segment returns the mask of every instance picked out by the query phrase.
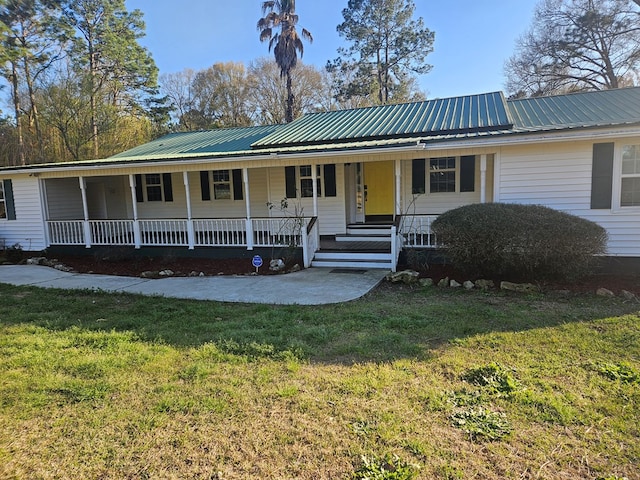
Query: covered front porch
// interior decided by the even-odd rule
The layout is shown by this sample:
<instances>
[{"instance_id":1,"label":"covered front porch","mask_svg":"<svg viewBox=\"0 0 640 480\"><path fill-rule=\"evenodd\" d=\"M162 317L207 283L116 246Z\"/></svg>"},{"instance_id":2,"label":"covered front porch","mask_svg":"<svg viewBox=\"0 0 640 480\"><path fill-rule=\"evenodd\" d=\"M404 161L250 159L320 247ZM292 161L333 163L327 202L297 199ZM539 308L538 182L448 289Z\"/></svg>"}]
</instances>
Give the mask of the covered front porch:
<instances>
[{"instance_id":1,"label":"covered front porch","mask_svg":"<svg viewBox=\"0 0 640 480\"><path fill-rule=\"evenodd\" d=\"M407 248L429 249L438 246L430 225L440 213L464 204L486 201L491 196L494 155L465 155L461 153L432 158L413 149L398 152L392 160L388 156L370 155L366 157L322 158L323 162L305 164L304 159L285 164L278 158L237 169L238 162L205 163L180 171L167 172L160 166L129 168L127 173L117 169L103 172L80 171L77 177L52 177L40 179L44 208L47 246L106 247L131 247L137 249L153 247L197 249L230 248L250 250L283 247L300 249L305 266L340 266L396 269L400 252Z\"/></svg>"}]
</instances>

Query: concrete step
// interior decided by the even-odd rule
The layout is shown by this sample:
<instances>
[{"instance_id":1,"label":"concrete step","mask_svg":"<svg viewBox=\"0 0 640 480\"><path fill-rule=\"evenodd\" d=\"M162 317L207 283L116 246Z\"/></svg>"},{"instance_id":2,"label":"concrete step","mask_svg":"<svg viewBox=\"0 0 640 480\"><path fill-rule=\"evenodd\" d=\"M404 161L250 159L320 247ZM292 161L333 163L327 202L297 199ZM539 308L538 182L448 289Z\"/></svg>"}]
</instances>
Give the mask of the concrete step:
<instances>
[{"instance_id":1,"label":"concrete step","mask_svg":"<svg viewBox=\"0 0 640 480\"><path fill-rule=\"evenodd\" d=\"M317 251L314 257L314 260L330 260L338 261L343 260L366 261L368 260L373 261L391 261L391 253L375 252L350 252L328 251Z\"/></svg>"},{"instance_id":2,"label":"concrete step","mask_svg":"<svg viewBox=\"0 0 640 480\"><path fill-rule=\"evenodd\" d=\"M347 268L370 269L382 269L391 270L391 261L385 262L356 261L343 261L313 260L311 264L312 267L325 268Z\"/></svg>"},{"instance_id":3,"label":"concrete step","mask_svg":"<svg viewBox=\"0 0 640 480\"><path fill-rule=\"evenodd\" d=\"M358 233L336 234L335 237L336 242L376 242L391 241L391 236L389 230L385 233L379 234L363 233Z\"/></svg>"},{"instance_id":4,"label":"concrete step","mask_svg":"<svg viewBox=\"0 0 640 480\"><path fill-rule=\"evenodd\" d=\"M382 269L391 269L391 253L361 252L348 252L326 251L320 251L315 254L311 267L339 268Z\"/></svg>"},{"instance_id":5,"label":"concrete step","mask_svg":"<svg viewBox=\"0 0 640 480\"><path fill-rule=\"evenodd\" d=\"M347 235L390 235L391 225L365 224L351 224L347 226Z\"/></svg>"}]
</instances>

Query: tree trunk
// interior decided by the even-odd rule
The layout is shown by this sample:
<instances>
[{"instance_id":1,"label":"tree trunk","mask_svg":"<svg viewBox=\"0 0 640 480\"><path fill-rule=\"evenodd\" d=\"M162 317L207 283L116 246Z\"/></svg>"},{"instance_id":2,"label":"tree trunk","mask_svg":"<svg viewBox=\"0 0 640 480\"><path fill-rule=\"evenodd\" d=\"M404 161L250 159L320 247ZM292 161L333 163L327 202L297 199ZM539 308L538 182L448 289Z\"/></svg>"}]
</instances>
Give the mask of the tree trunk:
<instances>
[{"instance_id":1,"label":"tree trunk","mask_svg":"<svg viewBox=\"0 0 640 480\"><path fill-rule=\"evenodd\" d=\"M11 61L11 66L12 72L11 76L12 86L12 94L14 107L16 126L16 130L18 138L18 153L20 165L25 167L26 161L23 134L20 102L18 88L18 77L16 65L15 61Z\"/></svg>"},{"instance_id":2,"label":"tree trunk","mask_svg":"<svg viewBox=\"0 0 640 480\"><path fill-rule=\"evenodd\" d=\"M28 89L29 98L31 107L38 146L38 150L41 161L44 161L44 145L42 132L40 126L39 117L33 84L33 80L30 73L29 62L25 56L24 61L25 78Z\"/></svg>"},{"instance_id":3,"label":"tree trunk","mask_svg":"<svg viewBox=\"0 0 640 480\"><path fill-rule=\"evenodd\" d=\"M91 43L89 46L90 72L90 99L91 119L93 147L94 152L93 153L95 159L99 158L99 150L98 127L97 117L96 86L96 54Z\"/></svg>"},{"instance_id":4,"label":"tree trunk","mask_svg":"<svg viewBox=\"0 0 640 480\"><path fill-rule=\"evenodd\" d=\"M287 72L286 77L287 99L286 103L285 120L286 123L289 123L293 121L293 107L295 99L295 95L293 94L292 87L292 81L290 72Z\"/></svg>"}]
</instances>

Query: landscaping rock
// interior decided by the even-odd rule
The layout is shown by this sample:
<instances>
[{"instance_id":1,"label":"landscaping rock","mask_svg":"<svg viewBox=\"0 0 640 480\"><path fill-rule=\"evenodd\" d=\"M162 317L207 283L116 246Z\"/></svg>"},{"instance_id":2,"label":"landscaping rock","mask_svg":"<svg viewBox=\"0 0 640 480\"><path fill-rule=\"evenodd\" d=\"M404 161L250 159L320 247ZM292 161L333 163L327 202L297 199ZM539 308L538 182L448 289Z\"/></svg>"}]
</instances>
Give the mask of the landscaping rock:
<instances>
[{"instance_id":1,"label":"landscaping rock","mask_svg":"<svg viewBox=\"0 0 640 480\"><path fill-rule=\"evenodd\" d=\"M615 297L615 295L612 291L605 288L598 288L596 291L596 295L606 297Z\"/></svg>"},{"instance_id":2,"label":"landscaping rock","mask_svg":"<svg viewBox=\"0 0 640 480\"><path fill-rule=\"evenodd\" d=\"M430 287L434 285L434 282L432 278L423 278L419 280L419 284L423 287Z\"/></svg>"},{"instance_id":3,"label":"landscaping rock","mask_svg":"<svg viewBox=\"0 0 640 480\"><path fill-rule=\"evenodd\" d=\"M33 257L26 260L27 265L46 265L47 261L46 257Z\"/></svg>"},{"instance_id":4,"label":"landscaping rock","mask_svg":"<svg viewBox=\"0 0 640 480\"><path fill-rule=\"evenodd\" d=\"M406 270L398 272L392 272L388 274L385 278L392 283L397 283L401 282L407 284L413 284L418 282L419 277L419 273L415 271L411 270Z\"/></svg>"},{"instance_id":5,"label":"landscaping rock","mask_svg":"<svg viewBox=\"0 0 640 480\"><path fill-rule=\"evenodd\" d=\"M445 277L438 282L438 286L441 287L448 287L449 285L449 277Z\"/></svg>"},{"instance_id":6,"label":"landscaping rock","mask_svg":"<svg viewBox=\"0 0 640 480\"><path fill-rule=\"evenodd\" d=\"M621 295L624 299L632 301L638 301L638 297L633 293L626 290L622 290L621 293Z\"/></svg>"},{"instance_id":7,"label":"landscaping rock","mask_svg":"<svg viewBox=\"0 0 640 480\"><path fill-rule=\"evenodd\" d=\"M65 272L72 272L73 270L72 268L67 266L63 264L57 264L53 265L53 267L54 269Z\"/></svg>"},{"instance_id":8,"label":"landscaping rock","mask_svg":"<svg viewBox=\"0 0 640 480\"><path fill-rule=\"evenodd\" d=\"M539 287L530 283L517 283L502 281L500 285L500 289L522 293L538 293L541 291Z\"/></svg>"},{"instance_id":9,"label":"landscaping rock","mask_svg":"<svg viewBox=\"0 0 640 480\"><path fill-rule=\"evenodd\" d=\"M160 272L156 271L143 271L140 275L141 278L154 279L156 279L160 277Z\"/></svg>"},{"instance_id":10,"label":"landscaping rock","mask_svg":"<svg viewBox=\"0 0 640 480\"><path fill-rule=\"evenodd\" d=\"M300 271L301 269L300 265L296 263L296 264L293 265L289 271L291 273Z\"/></svg>"},{"instance_id":11,"label":"landscaping rock","mask_svg":"<svg viewBox=\"0 0 640 480\"><path fill-rule=\"evenodd\" d=\"M463 287L468 290L470 290L474 288L475 286L475 284L471 281L468 280L463 283Z\"/></svg>"},{"instance_id":12,"label":"landscaping rock","mask_svg":"<svg viewBox=\"0 0 640 480\"><path fill-rule=\"evenodd\" d=\"M449 284L450 287L453 288L458 288L462 286L462 284L461 284L455 280L451 280Z\"/></svg>"},{"instance_id":13,"label":"landscaping rock","mask_svg":"<svg viewBox=\"0 0 640 480\"><path fill-rule=\"evenodd\" d=\"M172 270L168 269L166 269L159 272L159 276L164 277L171 277L175 275L175 274Z\"/></svg>"},{"instance_id":14,"label":"landscaping rock","mask_svg":"<svg viewBox=\"0 0 640 480\"><path fill-rule=\"evenodd\" d=\"M475 282L475 286L480 289L483 290L487 290L495 288L495 283L491 280L480 279Z\"/></svg>"},{"instance_id":15,"label":"landscaping rock","mask_svg":"<svg viewBox=\"0 0 640 480\"><path fill-rule=\"evenodd\" d=\"M285 264L283 260L281 259L274 259L270 261L270 263L269 270L275 272L280 272L284 270L285 268Z\"/></svg>"}]
</instances>

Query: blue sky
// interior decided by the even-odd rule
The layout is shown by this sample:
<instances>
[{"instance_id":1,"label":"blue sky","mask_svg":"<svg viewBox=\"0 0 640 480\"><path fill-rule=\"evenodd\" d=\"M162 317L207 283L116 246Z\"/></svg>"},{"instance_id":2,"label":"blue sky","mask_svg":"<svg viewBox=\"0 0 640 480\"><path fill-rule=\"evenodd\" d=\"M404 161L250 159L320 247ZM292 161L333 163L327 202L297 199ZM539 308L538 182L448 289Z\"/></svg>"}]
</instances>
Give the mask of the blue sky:
<instances>
[{"instance_id":1,"label":"blue sky","mask_svg":"<svg viewBox=\"0 0 640 480\"><path fill-rule=\"evenodd\" d=\"M420 77L420 87L432 98L471 94L504 89L503 64L514 51L515 41L530 25L534 8L538 0L460 0L456 1L436 0L415 0L417 16L423 17L426 26L436 33L435 51L426 58L434 68L430 73ZM181 0L126 0L127 9L140 9L144 14L147 35L140 42L151 51L161 73L177 72L187 68L202 69L220 61L240 61L246 64L261 56L269 55L267 44L259 43L256 24L261 15L261 0ZM348 0L297 0L297 12L300 18L299 25L313 33L314 43L305 45L303 62L321 67L329 60L337 57L336 49L344 43L335 28L343 20L341 12Z\"/></svg>"}]
</instances>

